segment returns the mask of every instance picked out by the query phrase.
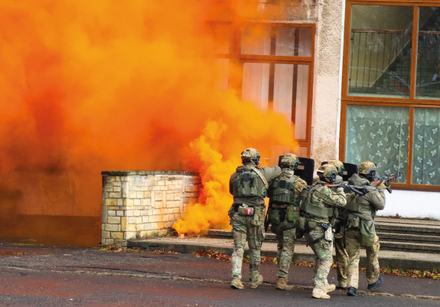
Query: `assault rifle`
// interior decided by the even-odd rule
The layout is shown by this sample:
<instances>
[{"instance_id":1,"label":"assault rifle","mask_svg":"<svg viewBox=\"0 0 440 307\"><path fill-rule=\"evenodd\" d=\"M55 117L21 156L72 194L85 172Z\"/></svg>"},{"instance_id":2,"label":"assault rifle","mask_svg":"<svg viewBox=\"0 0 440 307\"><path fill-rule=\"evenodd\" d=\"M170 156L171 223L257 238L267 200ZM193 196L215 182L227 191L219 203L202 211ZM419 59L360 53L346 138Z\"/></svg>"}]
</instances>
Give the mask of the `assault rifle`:
<instances>
[{"instance_id":1,"label":"assault rifle","mask_svg":"<svg viewBox=\"0 0 440 307\"><path fill-rule=\"evenodd\" d=\"M325 185L329 187L340 187L344 188L344 191L350 190L362 196L371 191L377 191L378 189L374 187L368 186L363 186L344 184L330 184L326 183Z\"/></svg>"},{"instance_id":2,"label":"assault rifle","mask_svg":"<svg viewBox=\"0 0 440 307\"><path fill-rule=\"evenodd\" d=\"M395 179L400 177L402 176L400 172L399 172L396 174L389 173L371 182L373 185L377 186L383 181L385 181L385 185L388 187L386 188L389 193L392 193L392 191L390 187L390 182L394 181Z\"/></svg>"}]
</instances>

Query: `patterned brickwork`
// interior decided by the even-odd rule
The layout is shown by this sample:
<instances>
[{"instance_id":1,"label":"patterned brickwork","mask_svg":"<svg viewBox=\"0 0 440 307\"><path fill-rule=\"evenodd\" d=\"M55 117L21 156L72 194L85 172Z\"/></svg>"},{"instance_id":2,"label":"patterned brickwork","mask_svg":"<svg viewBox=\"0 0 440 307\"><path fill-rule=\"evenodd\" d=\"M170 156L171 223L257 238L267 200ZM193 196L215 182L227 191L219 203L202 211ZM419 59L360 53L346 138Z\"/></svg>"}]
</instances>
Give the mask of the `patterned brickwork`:
<instances>
[{"instance_id":1,"label":"patterned brickwork","mask_svg":"<svg viewBox=\"0 0 440 307\"><path fill-rule=\"evenodd\" d=\"M188 203L197 201L201 185L200 178L197 173L178 171L112 171L102 173L102 245L117 245L126 246L127 240L135 238L145 238L150 236L165 235L170 231L171 227L183 213Z\"/></svg>"}]
</instances>

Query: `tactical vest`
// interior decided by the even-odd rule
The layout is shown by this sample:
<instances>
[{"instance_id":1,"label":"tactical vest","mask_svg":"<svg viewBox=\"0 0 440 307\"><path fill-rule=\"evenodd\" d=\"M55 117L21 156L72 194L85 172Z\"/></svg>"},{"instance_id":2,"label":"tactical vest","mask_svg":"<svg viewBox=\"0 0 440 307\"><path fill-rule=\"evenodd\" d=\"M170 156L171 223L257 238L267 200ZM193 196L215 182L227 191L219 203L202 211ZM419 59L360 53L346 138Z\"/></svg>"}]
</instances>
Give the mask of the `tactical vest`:
<instances>
[{"instance_id":1,"label":"tactical vest","mask_svg":"<svg viewBox=\"0 0 440 307\"><path fill-rule=\"evenodd\" d=\"M296 205L297 200L294 193L294 185L296 176L292 176L287 179L282 179L278 178L274 180L273 184L271 186L271 193L270 197L272 203L277 204L287 204Z\"/></svg>"},{"instance_id":2,"label":"tactical vest","mask_svg":"<svg viewBox=\"0 0 440 307\"><path fill-rule=\"evenodd\" d=\"M348 202L344 208L345 209L350 211L351 212L360 213L364 212L368 212L373 214L374 212L369 204L366 204L358 203L357 200L359 196L357 193L356 195L352 201Z\"/></svg>"},{"instance_id":3,"label":"tactical vest","mask_svg":"<svg viewBox=\"0 0 440 307\"><path fill-rule=\"evenodd\" d=\"M319 197L318 199L313 201L312 197L315 191L323 185L324 184L314 184L308 191L306 199L304 204L301 209L309 215L315 217L322 219L328 218L333 216L333 213L334 209L332 208L328 208L321 206L321 200Z\"/></svg>"},{"instance_id":4,"label":"tactical vest","mask_svg":"<svg viewBox=\"0 0 440 307\"><path fill-rule=\"evenodd\" d=\"M238 177L233 186L233 197L251 197L255 196L266 197L267 193L268 185L266 180L259 170L254 167L249 170L244 170L240 173L238 173ZM259 180L263 180L263 186L259 185Z\"/></svg>"}]
</instances>

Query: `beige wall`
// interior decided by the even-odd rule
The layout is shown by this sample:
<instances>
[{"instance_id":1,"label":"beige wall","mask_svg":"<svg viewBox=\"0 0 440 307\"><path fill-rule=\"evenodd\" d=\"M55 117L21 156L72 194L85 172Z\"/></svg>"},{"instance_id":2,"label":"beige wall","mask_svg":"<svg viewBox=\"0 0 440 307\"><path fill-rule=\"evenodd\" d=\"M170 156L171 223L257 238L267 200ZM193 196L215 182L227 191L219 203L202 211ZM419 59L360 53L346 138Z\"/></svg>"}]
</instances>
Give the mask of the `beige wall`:
<instances>
[{"instance_id":1,"label":"beige wall","mask_svg":"<svg viewBox=\"0 0 440 307\"><path fill-rule=\"evenodd\" d=\"M315 66L312 121L312 139L311 158L315 159L315 165L318 166L323 161L338 158L339 123L340 109L340 86L341 44L342 33L343 0L320 0L317 12L317 31L315 57Z\"/></svg>"},{"instance_id":2,"label":"beige wall","mask_svg":"<svg viewBox=\"0 0 440 307\"><path fill-rule=\"evenodd\" d=\"M315 48L314 52L315 58L312 113L311 158L315 159L315 166L326 160L338 158L339 137L340 97L341 80L340 79L341 53L344 0L281 0L275 5L268 1L260 1L261 15L270 16L270 21L276 21L296 23L312 23L316 24ZM280 147L279 152L274 152L273 157L286 152Z\"/></svg>"},{"instance_id":3,"label":"beige wall","mask_svg":"<svg viewBox=\"0 0 440 307\"><path fill-rule=\"evenodd\" d=\"M117 245L126 246L127 240L137 238L147 238L151 236L165 235L170 231L171 227L182 215L189 203L197 201L199 194L201 182L198 173L179 171L111 171L102 173L102 237L101 241L103 245Z\"/></svg>"}]
</instances>

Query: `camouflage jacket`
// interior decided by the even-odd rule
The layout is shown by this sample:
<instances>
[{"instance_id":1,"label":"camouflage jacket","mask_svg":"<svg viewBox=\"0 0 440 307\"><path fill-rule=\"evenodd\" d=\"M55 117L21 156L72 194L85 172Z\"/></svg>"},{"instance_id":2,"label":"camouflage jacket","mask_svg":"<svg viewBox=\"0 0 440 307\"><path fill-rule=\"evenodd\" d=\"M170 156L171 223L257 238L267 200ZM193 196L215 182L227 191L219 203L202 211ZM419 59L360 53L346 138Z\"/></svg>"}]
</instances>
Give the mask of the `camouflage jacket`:
<instances>
[{"instance_id":1,"label":"camouflage jacket","mask_svg":"<svg viewBox=\"0 0 440 307\"><path fill-rule=\"evenodd\" d=\"M376 211L381 210L385 208L385 195L384 190L375 190L369 192L362 196L353 193L349 193L348 198L349 206L351 202L355 202L370 208L370 211L353 212L349 212L348 219L352 219L358 216L363 219L368 220L374 219L375 213ZM353 174L348 180L349 185L367 186L374 187L368 179L361 177L357 174Z\"/></svg>"},{"instance_id":2,"label":"camouflage jacket","mask_svg":"<svg viewBox=\"0 0 440 307\"><path fill-rule=\"evenodd\" d=\"M264 198L260 196L244 197L235 197L234 195L234 200L233 204L239 205L244 203L254 207L261 206L265 206ZM277 177L281 174L281 168L278 166L269 167L259 168L258 169L265 178L270 186L271 181ZM257 166L252 162L248 162L241 166L237 167L236 172L231 175L229 183L229 191L233 196L233 189L234 185L238 179L239 174L244 170L250 170L251 168ZM258 181L258 185L262 187L264 184L260 178Z\"/></svg>"},{"instance_id":3,"label":"camouflage jacket","mask_svg":"<svg viewBox=\"0 0 440 307\"><path fill-rule=\"evenodd\" d=\"M310 191L307 196L304 207L305 216L308 220L317 222L322 223L329 223L329 218L318 217L312 214L307 213L309 204L326 209L330 209L340 207L344 207L346 204L346 196L343 190L343 188L339 187L335 191L330 188L324 184L326 183L318 180L310 187Z\"/></svg>"},{"instance_id":4,"label":"camouflage jacket","mask_svg":"<svg viewBox=\"0 0 440 307\"><path fill-rule=\"evenodd\" d=\"M303 179L299 177L294 175L294 171L292 169L288 168L282 168L282 172L280 176L279 176L274 180L281 179L290 179L293 175L294 179L293 187L294 191L293 192L294 196L298 201L295 200L296 203L298 203L301 197L301 193L306 186L307 188L307 183ZM268 194L271 199L270 200L270 205L275 208L284 208L289 204L272 204L273 192L274 188L272 183L269 189Z\"/></svg>"}]
</instances>

